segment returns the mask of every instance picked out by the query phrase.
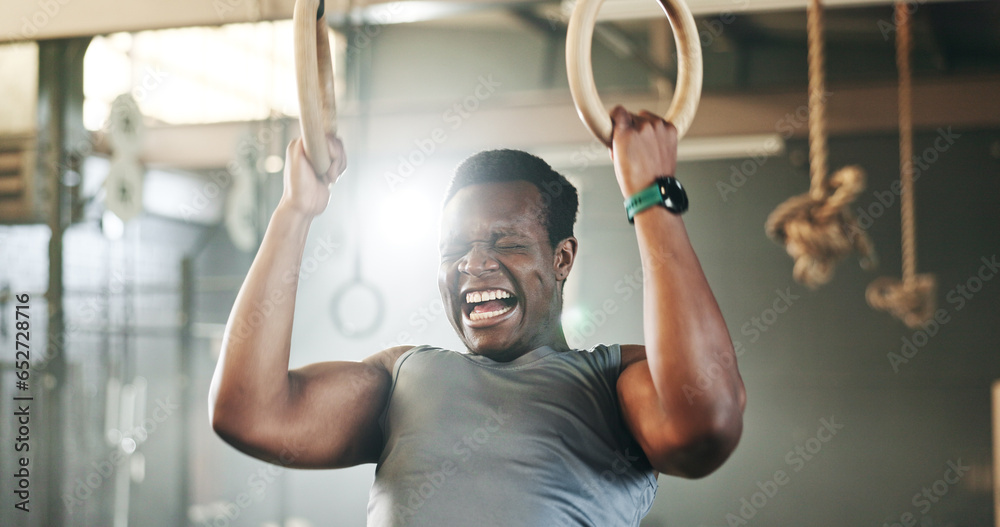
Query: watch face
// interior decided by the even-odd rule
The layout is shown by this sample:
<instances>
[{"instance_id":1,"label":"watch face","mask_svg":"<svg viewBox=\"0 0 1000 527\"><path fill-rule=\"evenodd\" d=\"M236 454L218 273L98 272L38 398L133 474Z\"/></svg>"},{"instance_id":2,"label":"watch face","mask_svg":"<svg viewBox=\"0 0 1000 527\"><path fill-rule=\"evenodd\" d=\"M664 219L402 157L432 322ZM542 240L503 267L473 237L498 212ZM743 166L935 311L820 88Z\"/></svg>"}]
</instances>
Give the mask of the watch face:
<instances>
[{"instance_id":1,"label":"watch face","mask_svg":"<svg viewBox=\"0 0 1000 527\"><path fill-rule=\"evenodd\" d=\"M666 177L659 180L661 193L664 205L670 210L678 214L683 213L688 210L688 198L686 192L678 180L673 177Z\"/></svg>"}]
</instances>

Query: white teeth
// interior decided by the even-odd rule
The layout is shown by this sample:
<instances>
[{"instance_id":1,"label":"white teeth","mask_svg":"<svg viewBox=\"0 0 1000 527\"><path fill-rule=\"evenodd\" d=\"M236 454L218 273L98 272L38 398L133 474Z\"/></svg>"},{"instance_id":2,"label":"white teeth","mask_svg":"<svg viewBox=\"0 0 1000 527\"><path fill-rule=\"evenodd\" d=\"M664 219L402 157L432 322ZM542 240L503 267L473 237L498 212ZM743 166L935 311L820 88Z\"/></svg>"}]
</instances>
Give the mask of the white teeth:
<instances>
[{"instance_id":1,"label":"white teeth","mask_svg":"<svg viewBox=\"0 0 1000 527\"><path fill-rule=\"evenodd\" d=\"M513 306L506 306L499 310L490 312L482 313L471 313L469 319L475 321L482 320L492 318L503 314L511 310Z\"/></svg>"},{"instance_id":2,"label":"white teeth","mask_svg":"<svg viewBox=\"0 0 1000 527\"><path fill-rule=\"evenodd\" d=\"M466 294L466 303L476 303L499 299L511 298L512 295L505 291L501 290L492 290L488 291L472 292Z\"/></svg>"}]
</instances>

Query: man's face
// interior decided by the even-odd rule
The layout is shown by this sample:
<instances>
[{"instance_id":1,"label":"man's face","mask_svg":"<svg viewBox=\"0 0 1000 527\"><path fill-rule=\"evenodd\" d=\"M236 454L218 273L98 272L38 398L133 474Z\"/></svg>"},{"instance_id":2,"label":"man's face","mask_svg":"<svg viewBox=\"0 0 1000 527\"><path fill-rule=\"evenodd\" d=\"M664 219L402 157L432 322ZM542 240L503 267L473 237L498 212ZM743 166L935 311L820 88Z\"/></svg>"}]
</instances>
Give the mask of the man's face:
<instances>
[{"instance_id":1,"label":"man's face","mask_svg":"<svg viewBox=\"0 0 1000 527\"><path fill-rule=\"evenodd\" d=\"M460 337L471 352L500 361L508 361L542 345L554 344L562 339L559 316L561 311L560 287L571 267L576 248L575 239L570 239L570 249L552 250L546 228L541 222L542 196L534 185L525 181L512 182L475 184L459 190L445 206L442 222L439 286L448 316Z\"/></svg>"}]
</instances>

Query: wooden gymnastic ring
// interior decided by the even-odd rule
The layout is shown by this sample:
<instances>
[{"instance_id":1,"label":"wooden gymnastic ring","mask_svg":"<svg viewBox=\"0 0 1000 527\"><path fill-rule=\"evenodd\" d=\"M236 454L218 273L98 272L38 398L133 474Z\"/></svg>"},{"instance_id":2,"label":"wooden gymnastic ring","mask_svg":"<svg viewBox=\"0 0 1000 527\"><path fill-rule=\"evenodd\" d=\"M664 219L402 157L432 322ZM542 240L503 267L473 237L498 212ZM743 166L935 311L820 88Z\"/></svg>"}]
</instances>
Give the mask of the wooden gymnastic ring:
<instances>
[{"instance_id":1,"label":"wooden gymnastic ring","mask_svg":"<svg viewBox=\"0 0 1000 527\"><path fill-rule=\"evenodd\" d=\"M569 20L566 43L567 72L571 93L579 115L594 136L610 147L613 127L608 111L599 97L593 76L591 53L592 38L598 12L604 0L578 0ZM658 0L667 16L672 28L678 53L678 75L672 102L664 118L676 127L679 139L686 133L696 113L701 93L703 73L699 35L693 16L683 0Z\"/></svg>"},{"instance_id":2,"label":"wooden gymnastic ring","mask_svg":"<svg viewBox=\"0 0 1000 527\"><path fill-rule=\"evenodd\" d=\"M318 177L324 175L332 164L326 136L336 134L336 112L332 61L323 0L296 0L293 14L295 62L301 129L305 152Z\"/></svg>"}]
</instances>

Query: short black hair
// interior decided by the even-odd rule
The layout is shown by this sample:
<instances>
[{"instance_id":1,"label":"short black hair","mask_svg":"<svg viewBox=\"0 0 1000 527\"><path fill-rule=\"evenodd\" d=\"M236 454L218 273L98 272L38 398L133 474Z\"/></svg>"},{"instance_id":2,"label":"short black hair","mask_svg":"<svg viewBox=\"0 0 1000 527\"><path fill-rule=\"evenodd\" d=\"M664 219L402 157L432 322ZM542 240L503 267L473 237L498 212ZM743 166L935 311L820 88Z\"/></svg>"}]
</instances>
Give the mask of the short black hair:
<instances>
[{"instance_id":1,"label":"short black hair","mask_svg":"<svg viewBox=\"0 0 1000 527\"><path fill-rule=\"evenodd\" d=\"M477 184L499 182L526 181L533 184L539 191L542 197L543 207L540 212L540 219L547 230L551 247L555 248L560 241L572 236L579 205L577 189L561 174L555 171L550 165L540 158L524 151L509 149L498 149L479 152L467 158L457 167L447 190L444 202L446 204L460 189Z\"/></svg>"}]
</instances>

